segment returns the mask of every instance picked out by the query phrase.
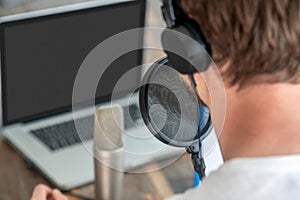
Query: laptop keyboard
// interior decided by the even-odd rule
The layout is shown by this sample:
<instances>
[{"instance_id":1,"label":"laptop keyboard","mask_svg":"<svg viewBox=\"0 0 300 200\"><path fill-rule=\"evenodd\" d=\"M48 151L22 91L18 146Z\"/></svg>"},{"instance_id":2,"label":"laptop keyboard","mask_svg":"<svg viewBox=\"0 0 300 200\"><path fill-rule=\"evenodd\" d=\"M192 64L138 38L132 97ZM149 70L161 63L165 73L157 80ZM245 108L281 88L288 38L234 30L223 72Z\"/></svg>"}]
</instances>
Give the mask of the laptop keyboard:
<instances>
[{"instance_id":1,"label":"laptop keyboard","mask_svg":"<svg viewBox=\"0 0 300 200\"><path fill-rule=\"evenodd\" d=\"M76 126L78 127L80 134L80 138L77 132L74 121L72 120L42 128L36 129L31 131L31 134L35 135L38 139L46 145L50 150L54 151L69 146L79 143L83 141L89 140L93 138L94 126L94 116L93 115L78 119L77 118L76 123L80 126ZM141 120L138 110L137 106L133 105L128 107L124 107L124 116L125 122L124 120L125 129L131 128L134 124L133 121ZM128 115L130 111L130 117Z\"/></svg>"},{"instance_id":2,"label":"laptop keyboard","mask_svg":"<svg viewBox=\"0 0 300 200\"><path fill-rule=\"evenodd\" d=\"M73 145L81 142L81 140L76 130L76 128L73 120L54 125L34 130L31 131L32 135L33 134L52 150L57 150L64 147ZM94 138L93 137L94 116L89 116L84 118L78 119L78 124L80 124L80 128L84 130L84 136L80 131L82 140L86 140Z\"/></svg>"}]
</instances>

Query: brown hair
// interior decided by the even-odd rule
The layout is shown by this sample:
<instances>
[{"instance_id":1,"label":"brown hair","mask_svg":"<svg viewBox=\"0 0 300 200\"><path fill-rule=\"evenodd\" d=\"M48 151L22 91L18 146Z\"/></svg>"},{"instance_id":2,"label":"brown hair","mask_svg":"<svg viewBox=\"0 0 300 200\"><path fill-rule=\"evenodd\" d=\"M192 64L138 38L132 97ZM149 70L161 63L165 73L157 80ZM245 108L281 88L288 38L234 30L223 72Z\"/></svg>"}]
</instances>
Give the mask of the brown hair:
<instances>
[{"instance_id":1,"label":"brown hair","mask_svg":"<svg viewBox=\"0 0 300 200\"><path fill-rule=\"evenodd\" d=\"M241 87L253 79L262 75L268 77L263 81L272 82L283 82L298 83L300 79L300 0L181 0L180 3L185 12L193 16L200 25L203 32L213 52L212 57L218 66L224 66L225 63L229 63L228 70L226 67L225 77L228 78L230 85L238 85Z\"/></svg>"}]
</instances>

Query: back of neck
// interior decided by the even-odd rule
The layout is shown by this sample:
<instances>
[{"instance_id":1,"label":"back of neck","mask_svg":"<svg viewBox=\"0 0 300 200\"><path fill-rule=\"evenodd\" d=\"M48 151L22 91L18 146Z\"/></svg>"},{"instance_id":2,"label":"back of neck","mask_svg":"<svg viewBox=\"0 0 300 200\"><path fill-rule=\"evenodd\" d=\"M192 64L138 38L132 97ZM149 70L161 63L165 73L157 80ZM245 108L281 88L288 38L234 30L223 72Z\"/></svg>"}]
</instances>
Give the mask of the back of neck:
<instances>
[{"instance_id":1,"label":"back of neck","mask_svg":"<svg viewBox=\"0 0 300 200\"><path fill-rule=\"evenodd\" d=\"M237 92L234 88L227 90L227 109L226 122L222 133L220 137L220 141L223 154L225 160L236 157L251 157L270 156L290 154L300 154L300 85L294 85L283 83L278 84L263 84L252 86Z\"/></svg>"}]
</instances>

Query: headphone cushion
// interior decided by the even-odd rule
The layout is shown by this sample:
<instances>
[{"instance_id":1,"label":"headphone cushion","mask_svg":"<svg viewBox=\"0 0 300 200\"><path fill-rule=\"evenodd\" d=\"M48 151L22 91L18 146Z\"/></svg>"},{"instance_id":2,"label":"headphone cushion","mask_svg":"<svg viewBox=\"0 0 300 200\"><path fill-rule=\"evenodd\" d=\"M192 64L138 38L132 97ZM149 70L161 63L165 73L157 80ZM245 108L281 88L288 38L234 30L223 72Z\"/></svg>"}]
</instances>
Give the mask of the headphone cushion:
<instances>
[{"instance_id":1,"label":"headphone cushion","mask_svg":"<svg viewBox=\"0 0 300 200\"><path fill-rule=\"evenodd\" d=\"M179 23L171 29L165 29L162 35L162 46L168 57L169 61L174 68L181 73L186 74L192 74L198 71L205 71L208 67L210 63L210 59L209 52L207 52L207 46L201 36L190 23Z\"/></svg>"}]
</instances>

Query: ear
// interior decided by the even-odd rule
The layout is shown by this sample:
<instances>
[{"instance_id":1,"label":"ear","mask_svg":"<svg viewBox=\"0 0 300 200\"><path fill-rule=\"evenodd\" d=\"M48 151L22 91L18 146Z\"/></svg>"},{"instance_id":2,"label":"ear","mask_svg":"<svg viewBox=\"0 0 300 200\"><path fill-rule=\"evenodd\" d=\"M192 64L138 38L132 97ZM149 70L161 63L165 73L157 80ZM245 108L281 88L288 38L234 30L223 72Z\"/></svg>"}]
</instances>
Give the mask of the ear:
<instances>
[{"instance_id":1,"label":"ear","mask_svg":"<svg viewBox=\"0 0 300 200\"><path fill-rule=\"evenodd\" d=\"M211 100L208 88L202 73L195 73L194 76L197 86L197 92L201 100L208 106L209 110L211 110Z\"/></svg>"},{"instance_id":2,"label":"ear","mask_svg":"<svg viewBox=\"0 0 300 200\"><path fill-rule=\"evenodd\" d=\"M230 86L230 81L227 76L225 76L231 64L231 61L227 61L224 65L217 65L217 67L222 77L225 88L229 88L234 86Z\"/></svg>"}]
</instances>

